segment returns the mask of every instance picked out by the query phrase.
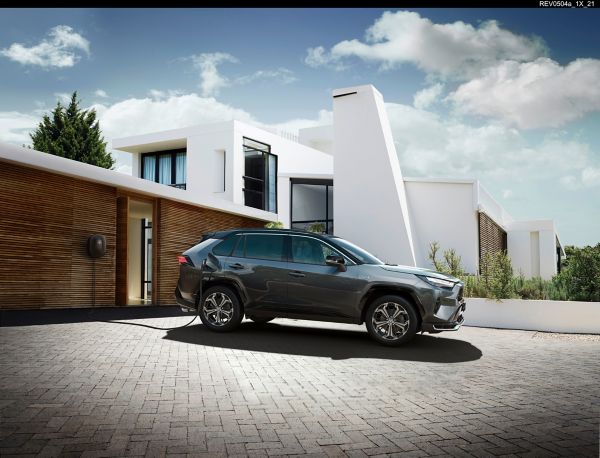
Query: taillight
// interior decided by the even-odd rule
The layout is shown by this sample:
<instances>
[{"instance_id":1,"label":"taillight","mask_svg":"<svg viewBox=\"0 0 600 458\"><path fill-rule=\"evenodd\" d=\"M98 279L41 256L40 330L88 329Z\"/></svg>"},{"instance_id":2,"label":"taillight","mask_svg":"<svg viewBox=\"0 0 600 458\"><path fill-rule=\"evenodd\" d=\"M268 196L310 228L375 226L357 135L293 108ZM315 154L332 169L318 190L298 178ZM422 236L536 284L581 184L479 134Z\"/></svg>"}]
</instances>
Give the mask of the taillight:
<instances>
[{"instance_id":1,"label":"taillight","mask_svg":"<svg viewBox=\"0 0 600 458\"><path fill-rule=\"evenodd\" d=\"M183 264L191 264L191 261L187 256L181 255L178 256L178 261L180 265Z\"/></svg>"}]
</instances>

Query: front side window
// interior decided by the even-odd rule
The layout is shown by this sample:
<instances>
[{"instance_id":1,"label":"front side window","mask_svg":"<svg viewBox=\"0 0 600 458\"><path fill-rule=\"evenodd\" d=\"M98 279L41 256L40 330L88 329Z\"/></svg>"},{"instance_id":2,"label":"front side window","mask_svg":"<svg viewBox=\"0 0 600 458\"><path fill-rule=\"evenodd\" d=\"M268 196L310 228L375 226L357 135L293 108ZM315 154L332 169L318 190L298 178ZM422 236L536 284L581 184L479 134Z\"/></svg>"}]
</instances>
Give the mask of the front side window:
<instances>
[{"instance_id":1,"label":"front side window","mask_svg":"<svg viewBox=\"0 0 600 458\"><path fill-rule=\"evenodd\" d=\"M142 170L141 177L147 180L179 188L186 189L186 149L181 150L176 150L162 151L150 153L146 153L142 155Z\"/></svg>"},{"instance_id":2,"label":"front side window","mask_svg":"<svg viewBox=\"0 0 600 458\"><path fill-rule=\"evenodd\" d=\"M243 143L245 163L244 180L244 193L245 205L255 208L277 213L277 156L272 154L270 145L246 138L244 138Z\"/></svg>"},{"instance_id":3,"label":"front side window","mask_svg":"<svg viewBox=\"0 0 600 458\"><path fill-rule=\"evenodd\" d=\"M326 265L326 257L332 255L341 256L341 254L333 249L328 245L320 241L310 237L292 236L291 239L291 250L292 262L299 263L309 264Z\"/></svg>"},{"instance_id":4,"label":"front side window","mask_svg":"<svg viewBox=\"0 0 600 458\"><path fill-rule=\"evenodd\" d=\"M281 235L257 234L248 234L243 236L237 245L232 255L236 257L242 257L278 261L284 261L284 244L285 236Z\"/></svg>"}]
</instances>

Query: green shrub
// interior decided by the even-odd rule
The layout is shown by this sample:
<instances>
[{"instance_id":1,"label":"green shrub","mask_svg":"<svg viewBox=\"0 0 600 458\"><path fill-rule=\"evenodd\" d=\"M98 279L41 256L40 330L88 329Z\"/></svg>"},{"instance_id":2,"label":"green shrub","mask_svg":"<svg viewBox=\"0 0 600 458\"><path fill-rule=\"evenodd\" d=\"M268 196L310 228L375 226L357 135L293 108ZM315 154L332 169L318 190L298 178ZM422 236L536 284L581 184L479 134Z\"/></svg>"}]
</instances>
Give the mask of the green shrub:
<instances>
[{"instance_id":1,"label":"green shrub","mask_svg":"<svg viewBox=\"0 0 600 458\"><path fill-rule=\"evenodd\" d=\"M489 287L490 297L497 299L506 299L510 298L514 295L512 286L513 270L510 259L506 253L502 251L500 251L493 254L493 258L491 267L492 273L489 279Z\"/></svg>"},{"instance_id":2,"label":"green shrub","mask_svg":"<svg viewBox=\"0 0 600 458\"><path fill-rule=\"evenodd\" d=\"M270 229L283 229L283 223L279 221L275 222L269 222L264 225L265 228Z\"/></svg>"},{"instance_id":3,"label":"green shrub","mask_svg":"<svg viewBox=\"0 0 600 458\"><path fill-rule=\"evenodd\" d=\"M461 264L461 258L454 249L443 250L443 261L438 259L439 243L436 241L430 243L430 247L428 256L433 265L434 269L437 271L457 277L463 276L465 272Z\"/></svg>"},{"instance_id":4,"label":"green shrub","mask_svg":"<svg viewBox=\"0 0 600 458\"><path fill-rule=\"evenodd\" d=\"M512 278L512 288L517 297L524 299L542 300L548 298L548 290L551 282L543 280L539 277L528 279L526 279L521 272L520 276Z\"/></svg>"},{"instance_id":5,"label":"green shrub","mask_svg":"<svg viewBox=\"0 0 600 458\"><path fill-rule=\"evenodd\" d=\"M593 247L587 246L582 248L572 247L567 247L565 251L569 254L560 274L554 277L553 282L555 289L562 294L565 293L569 300L588 301L600 301L600 242Z\"/></svg>"},{"instance_id":6,"label":"green shrub","mask_svg":"<svg viewBox=\"0 0 600 458\"><path fill-rule=\"evenodd\" d=\"M309 232L320 233L324 233L325 231L325 224L321 222L316 222L310 224L307 229Z\"/></svg>"}]
</instances>

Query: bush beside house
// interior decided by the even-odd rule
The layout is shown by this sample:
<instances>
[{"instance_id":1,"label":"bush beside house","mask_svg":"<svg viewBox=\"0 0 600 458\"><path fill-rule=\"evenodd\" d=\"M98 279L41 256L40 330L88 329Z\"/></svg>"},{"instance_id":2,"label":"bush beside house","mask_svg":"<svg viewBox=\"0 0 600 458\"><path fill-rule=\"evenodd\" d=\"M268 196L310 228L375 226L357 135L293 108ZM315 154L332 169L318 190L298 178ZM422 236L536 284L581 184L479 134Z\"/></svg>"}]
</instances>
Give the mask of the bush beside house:
<instances>
[{"instance_id":1,"label":"bush beside house","mask_svg":"<svg viewBox=\"0 0 600 458\"><path fill-rule=\"evenodd\" d=\"M527 279L521 274L515 276L508 256L505 252L488 253L482 258L479 275L466 275L460 264L461 258L452 250L445 250L441 260L438 256L440 248L438 242L432 242L430 246L429 259L436 270L461 278L465 283L465 296L498 299L538 299L584 301L600 301L600 243L593 247L589 246L582 248L569 246L565 248L567 256L560 273L549 280L538 278Z\"/></svg>"}]
</instances>

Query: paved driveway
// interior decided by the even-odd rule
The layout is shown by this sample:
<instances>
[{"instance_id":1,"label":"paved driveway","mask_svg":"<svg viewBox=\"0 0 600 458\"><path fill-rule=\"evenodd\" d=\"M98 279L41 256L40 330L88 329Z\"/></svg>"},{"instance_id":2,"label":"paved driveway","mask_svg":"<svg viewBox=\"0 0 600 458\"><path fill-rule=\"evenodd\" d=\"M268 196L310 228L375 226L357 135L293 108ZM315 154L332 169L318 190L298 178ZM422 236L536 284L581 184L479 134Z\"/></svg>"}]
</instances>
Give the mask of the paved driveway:
<instances>
[{"instance_id":1,"label":"paved driveway","mask_svg":"<svg viewBox=\"0 0 600 458\"><path fill-rule=\"evenodd\" d=\"M44 456L201 455L228 455L253 456L311 454L315 456L426 456L443 455L466 456L598 456L600 385L600 341L541 337L532 332L465 328L456 333L417 336L413 343L403 348L384 348L371 341L362 327L278 320L262 327L246 321L237 333L220 335L208 332L200 324L167 332L146 326L177 326L190 319L182 316L131 320L115 311L94 311L92 315L63 312L31 313L32 320L49 324L4 327L0 329L0 455L25 454Z\"/></svg>"}]
</instances>

